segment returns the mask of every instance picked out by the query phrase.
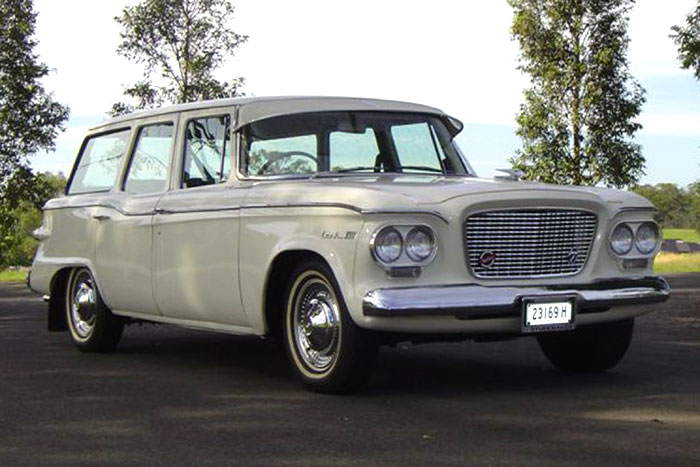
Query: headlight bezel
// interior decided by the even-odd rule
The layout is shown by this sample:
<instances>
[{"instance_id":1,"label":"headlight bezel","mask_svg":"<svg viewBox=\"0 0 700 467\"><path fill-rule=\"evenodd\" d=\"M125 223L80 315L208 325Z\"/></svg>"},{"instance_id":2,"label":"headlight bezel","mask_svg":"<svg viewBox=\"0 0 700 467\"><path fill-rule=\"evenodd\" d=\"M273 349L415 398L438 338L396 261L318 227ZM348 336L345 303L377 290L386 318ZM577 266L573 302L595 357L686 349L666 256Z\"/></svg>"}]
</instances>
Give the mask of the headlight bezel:
<instances>
[{"instance_id":1,"label":"headlight bezel","mask_svg":"<svg viewBox=\"0 0 700 467\"><path fill-rule=\"evenodd\" d=\"M370 239L369 246L371 255L375 262L386 269L409 268L421 268L431 263L437 254L438 248L437 236L434 229L430 225L421 223L399 224L387 223L376 228ZM401 252L398 258L390 262L384 261L377 252L378 241L381 241L381 234L387 230L393 229L398 232L402 241L402 247ZM422 260L411 257L408 252L408 235L415 230L427 232L432 241L432 249L429 255Z\"/></svg>"},{"instance_id":2,"label":"headlight bezel","mask_svg":"<svg viewBox=\"0 0 700 467\"><path fill-rule=\"evenodd\" d=\"M646 219L640 220L626 220L620 221L614 224L608 236L608 248L617 258L653 258L659 252L662 242L662 229L655 221ZM654 246L651 250L645 250L639 247L638 242L638 233L640 228L645 225L653 226L656 233L656 240ZM627 228L631 234L631 243L630 247L626 252L622 253L616 250L613 246L613 237L618 228Z\"/></svg>"}]
</instances>

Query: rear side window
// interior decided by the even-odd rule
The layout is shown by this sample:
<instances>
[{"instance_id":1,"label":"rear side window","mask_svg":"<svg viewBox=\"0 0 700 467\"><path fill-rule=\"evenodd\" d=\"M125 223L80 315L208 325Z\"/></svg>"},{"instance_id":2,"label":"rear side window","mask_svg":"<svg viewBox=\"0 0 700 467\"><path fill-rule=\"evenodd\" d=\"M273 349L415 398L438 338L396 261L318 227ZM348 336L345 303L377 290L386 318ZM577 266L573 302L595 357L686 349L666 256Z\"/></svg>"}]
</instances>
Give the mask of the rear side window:
<instances>
[{"instance_id":1,"label":"rear side window","mask_svg":"<svg viewBox=\"0 0 700 467\"><path fill-rule=\"evenodd\" d=\"M209 117L190 120L187 126L185 137L185 148L183 170L183 187L193 187L218 183L227 180L230 173L231 148L230 139L230 116L221 116L219 117Z\"/></svg>"},{"instance_id":2,"label":"rear side window","mask_svg":"<svg viewBox=\"0 0 700 467\"><path fill-rule=\"evenodd\" d=\"M130 130L123 130L92 137L87 140L85 144L77 166L74 171L67 194L75 194L92 192L109 191L114 184L118 176L122 158L126 151L130 135Z\"/></svg>"},{"instance_id":3,"label":"rear side window","mask_svg":"<svg viewBox=\"0 0 700 467\"><path fill-rule=\"evenodd\" d=\"M124 186L126 192L137 194L146 193L153 193L164 191L167 187L173 135L173 124L169 122L145 126L140 129Z\"/></svg>"}]
</instances>

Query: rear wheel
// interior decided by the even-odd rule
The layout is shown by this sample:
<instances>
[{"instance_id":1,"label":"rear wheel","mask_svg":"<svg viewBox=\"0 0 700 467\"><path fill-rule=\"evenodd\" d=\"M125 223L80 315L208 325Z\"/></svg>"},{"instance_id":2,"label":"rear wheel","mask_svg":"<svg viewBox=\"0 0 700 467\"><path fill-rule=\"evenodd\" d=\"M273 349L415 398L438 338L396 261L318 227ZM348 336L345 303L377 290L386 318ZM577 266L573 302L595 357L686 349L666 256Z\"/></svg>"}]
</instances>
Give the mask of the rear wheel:
<instances>
[{"instance_id":1,"label":"rear wheel","mask_svg":"<svg viewBox=\"0 0 700 467\"><path fill-rule=\"evenodd\" d=\"M634 326L634 318L622 321L590 325L579 328L573 331L545 334L538 337L539 344L543 352L550 362L558 368L565 371L582 372L597 372L609 369L618 364L624 356L628 348L632 338Z\"/></svg>"},{"instance_id":2,"label":"rear wheel","mask_svg":"<svg viewBox=\"0 0 700 467\"><path fill-rule=\"evenodd\" d=\"M377 347L367 332L357 327L348 314L338 287L330 268L321 260L308 260L299 265L291 274L291 283L286 293L284 322L285 346L290 361L295 371L309 389L324 392L346 392L358 389L366 380L376 357Z\"/></svg>"},{"instance_id":3,"label":"rear wheel","mask_svg":"<svg viewBox=\"0 0 700 467\"><path fill-rule=\"evenodd\" d=\"M85 352L110 352L116 347L121 337L125 320L112 314L102 300L91 272L86 268L78 268L71 271L66 288L66 320L71 337L77 348Z\"/></svg>"}]
</instances>

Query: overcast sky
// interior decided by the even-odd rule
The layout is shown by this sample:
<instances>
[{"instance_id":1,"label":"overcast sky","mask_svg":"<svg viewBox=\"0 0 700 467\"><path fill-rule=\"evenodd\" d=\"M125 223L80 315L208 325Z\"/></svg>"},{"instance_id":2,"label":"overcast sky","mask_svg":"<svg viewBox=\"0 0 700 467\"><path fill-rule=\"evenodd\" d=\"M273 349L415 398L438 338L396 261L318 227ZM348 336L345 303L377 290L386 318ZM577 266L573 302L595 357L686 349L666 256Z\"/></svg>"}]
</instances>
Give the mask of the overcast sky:
<instances>
[{"instance_id":1,"label":"overcast sky","mask_svg":"<svg viewBox=\"0 0 700 467\"><path fill-rule=\"evenodd\" d=\"M237 12L232 28L251 37L219 74L220 78L244 76L247 82L244 91L250 95L336 95L398 99L436 106L467 123L457 141L481 176L492 176L495 169L509 166L507 160L519 146L514 121L527 79L516 70L518 47L510 38L512 11L505 0L418 1L396 0L339 2L324 0L233 0ZM35 0L39 58L55 70L44 83L59 101L71 107L71 118L66 132L58 138L56 153L38 155L32 160L35 169L69 172L86 129L106 118L104 113L120 98L123 88L140 78L140 69L114 53L119 41L119 28L113 18L134 0ZM700 86L689 71L679 70L675 48L668 36L671 26L682 22L696 0L638 0L630 19L630 60L632 72L647 90L647 102L639 121L645 126L638 136L647 160L645 183L672 182L685 185L700 178Z\"/></svg>"}]
</instances>

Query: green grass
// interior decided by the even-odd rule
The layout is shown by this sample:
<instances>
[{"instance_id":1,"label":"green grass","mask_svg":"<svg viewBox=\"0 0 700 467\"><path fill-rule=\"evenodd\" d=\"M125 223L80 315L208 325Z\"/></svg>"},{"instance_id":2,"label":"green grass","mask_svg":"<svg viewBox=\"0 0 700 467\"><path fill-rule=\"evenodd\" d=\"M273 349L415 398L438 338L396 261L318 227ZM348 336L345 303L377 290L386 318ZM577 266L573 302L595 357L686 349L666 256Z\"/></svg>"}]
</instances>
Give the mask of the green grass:
<instances>
[{"instance_id":1,"label":"green grass","mask_svg":"<svg viewBox=\"0 0 700 467\"><path fill-rule=\"evenodd\" d=\"M693 229L677 229L670 228L666 229L663 229L663 235L664 239L675 239L682 240L686 242L696 242L700 243L700 232Z\"/></svg>"},{"instance_id":2,"label":"green grass","mask_svg":"<svg viewBox=\"0 0 700 467\"><path fill-rule=\"evenodd\" d=\"M7 270L3 271L0 271L0 282L21 282L25 281L26 277L26 271L16 271Z\"/></svg>"},{"instance_id":3,"label":"green grass","mask_svg":"<svg viewBox=\"0 0 700 467\"><path fill-rule=\"evenodd\" d=\"M690 253L682 254L663 252L656 257L654 264L654 272L658 274L680 273L691 272L700 272L700 253Z\"/></svg>"}]
</instances>

